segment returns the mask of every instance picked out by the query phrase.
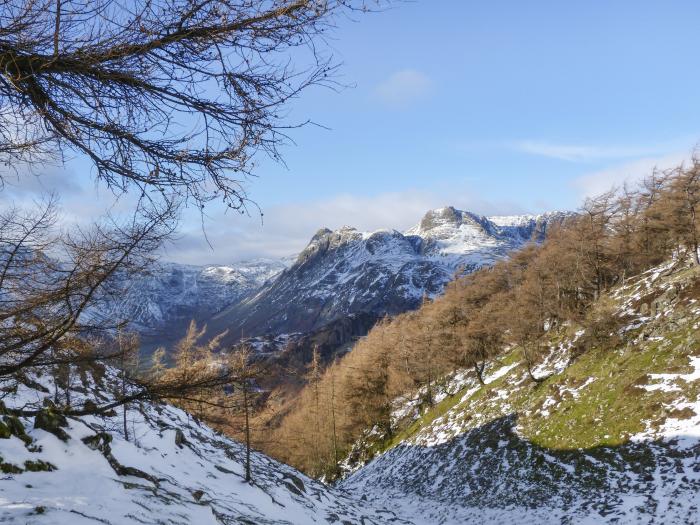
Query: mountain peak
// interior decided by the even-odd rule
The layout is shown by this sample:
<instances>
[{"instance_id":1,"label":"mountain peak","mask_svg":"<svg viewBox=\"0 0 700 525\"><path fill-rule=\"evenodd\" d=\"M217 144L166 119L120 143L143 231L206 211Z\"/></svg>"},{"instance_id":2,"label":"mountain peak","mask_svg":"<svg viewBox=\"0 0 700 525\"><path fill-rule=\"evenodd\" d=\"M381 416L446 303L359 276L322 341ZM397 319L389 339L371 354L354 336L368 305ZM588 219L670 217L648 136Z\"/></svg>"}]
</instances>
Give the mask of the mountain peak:
<instances>
[{"instance_id":1,"label":"mountain peak","mask_svg":"<svg viewBox=\"0 0 700 525\"><path fill-rule=\"evenodd\" d=\"M415 235L427 238L440 238L453 237L458 231L463 230L470 231L472 235L488 235L492 233L493 226L486 217L481 216L468 211L460 210L452 206L448 206L431 210L424 215L419 224L406 231L406 235Z\"/></svg>"},{"instance_id":2,"label":"mountain peak","mask_svg":"<svg viewBox=\"0 0 700 525\"><path fill-rule=\"evenodd\" d=\"M322 227L313 235L310 241L310 243L312 243L321 239L332 233L332 232L333 231L326 227Z\"/></svg>"},{"instance_id":3,"label":"mountain peak","mask_svg":"<svg viewBox=\"0 0 700 525\"><path fill-rule=\"evenodd\" d=\"M430 210L425 214L420 223L419 228L423 231L427 231L446 224L458 225L462 219L462 212L451 206Z\"/></svg>"},{"instance_id":4,"label":"mountain peak","mask_svg":"<svg viewBox=\"0 0 700 525\"><path fill-rule=\"evenodd\" d=\"M425 296L437 296L454 276L456 271L465 272L493 263L534 238L539 239L538 222L534 217L506 218L494 222L483 216L447 206L427 212L417 226L403 233L388 229L365 232L346 226L332 231L327 228L319 230L299 256L294 265L245 300L233 305L211 319L210 328L221 331L228 328L232 334L271 335L314 330L348 315L362 313L380 317L387 314L392 315L418 307Z\"/></svg>"}]
</instances>

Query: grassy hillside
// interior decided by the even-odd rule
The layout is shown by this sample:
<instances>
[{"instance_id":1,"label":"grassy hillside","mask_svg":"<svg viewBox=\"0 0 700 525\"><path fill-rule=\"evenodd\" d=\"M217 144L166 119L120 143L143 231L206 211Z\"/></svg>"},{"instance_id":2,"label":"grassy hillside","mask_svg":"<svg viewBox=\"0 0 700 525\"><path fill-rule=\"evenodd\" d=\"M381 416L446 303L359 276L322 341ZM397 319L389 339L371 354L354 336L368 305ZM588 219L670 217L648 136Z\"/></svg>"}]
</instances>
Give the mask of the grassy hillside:
<instances>
[{"instance_id":1,"label":"grassy hillside","mask_svg":"<svg viewBox=\"0 0 700 525\"><path fill-rule=\"evenodd\" d=\"M600 297L593 309L613 317L615 329L591 343L589 333L573 323L550 330L547 356L534 372L540 383L532 382L522 361L522 348L512 347L487 370L483 387L472 372L459 372L442 381L438 403L429 408L419 404L420 394L394 402L395 431L391 436L372 431L357 443L346 466L352 470L372 456L376 458L341 484L356 491L379 486L394 497L425 498L446 503L445 511L427 518L449 523L480 516L486 522L537 522L541 520L612 522L650 522L664 515L675 523L692 522L698 511L700 426L700 272L696 267L673 270L669 264L648 272Z\"/></svg>"}]
</instances>

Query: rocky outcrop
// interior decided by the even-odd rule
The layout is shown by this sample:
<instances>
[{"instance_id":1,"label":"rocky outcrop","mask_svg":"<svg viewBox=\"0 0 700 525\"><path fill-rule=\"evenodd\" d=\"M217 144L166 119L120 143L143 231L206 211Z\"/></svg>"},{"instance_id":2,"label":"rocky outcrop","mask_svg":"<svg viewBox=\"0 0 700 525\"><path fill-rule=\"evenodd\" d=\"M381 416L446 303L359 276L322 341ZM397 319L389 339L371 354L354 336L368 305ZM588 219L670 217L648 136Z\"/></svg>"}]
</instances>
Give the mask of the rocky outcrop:
<instances>
[{"instance_id":1,"label":"rocky outcrop","mask_svg":"<svg viewBox=\"0 0 700 525\"><path fill-rule=\"evenodd\" d=\"M39 411L35 417L34 428L41 429L54 435L63 441L67 441L69 437L64 428L68 426L65 416L57 412L50 406Z\"/></svg>"}]
</instances>

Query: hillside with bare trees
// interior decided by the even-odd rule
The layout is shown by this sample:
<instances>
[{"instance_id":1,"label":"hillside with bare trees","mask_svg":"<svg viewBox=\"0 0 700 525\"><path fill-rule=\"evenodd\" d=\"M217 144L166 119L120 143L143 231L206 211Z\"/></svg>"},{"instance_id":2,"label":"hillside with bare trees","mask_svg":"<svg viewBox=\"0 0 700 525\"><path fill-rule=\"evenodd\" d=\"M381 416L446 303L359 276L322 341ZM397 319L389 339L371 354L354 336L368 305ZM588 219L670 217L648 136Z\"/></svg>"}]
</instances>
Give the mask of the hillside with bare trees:
<instances>
[{"instance_id":1,"label":"hillside with bare trees","mask_svg":"<svg viewBox=\"0 0 700 525\"><path fill-rule=\"evenodd\" d=\"M700 115L696 90L699 4L691 2L493 2L374 0L3 0L0 4L0 523L31 525L397 525L700 524L700 154L691 145ZM392 23L357 23L370 12Z\"/></svg>"},{"instance_id":2,"label":"hillside with bare trees","mask_svg":"<svg viewBox=\"0 0 700 525\"><path fill-rule=\"evenodd\" d=\"M322 375L316 374L277 431L279 446L269 451L315 476L338 477L347 466L346 457L362 462L390 443L394 445L406 437L407 421L394 417L396 399L411 399L416 414L431 413L445 396L445 382L455 374L465 374L484 387L486 373L505 359L517 360L533 390L543 389L552 381L551 372L543 371L543 362L557 358L556 342L567 334L577 334L566 357L573 362L600 350L612 351L625 344L630 314L618 311L609 295L664 262L666 275L697 266L697 238L700 228L694 217L700 206L699 161L690 164L665 172L654 172L637 187L618 189L586 201L577 214L549 232L544 244L532 244L491 266L452 282L442 297L424 303L420 310L385 319L353 347L353 351L327 368ZM637 299L648 310L654 296ZM411 432L416 431L416 421L409 418Z\"/></svg>"}]
</instances>

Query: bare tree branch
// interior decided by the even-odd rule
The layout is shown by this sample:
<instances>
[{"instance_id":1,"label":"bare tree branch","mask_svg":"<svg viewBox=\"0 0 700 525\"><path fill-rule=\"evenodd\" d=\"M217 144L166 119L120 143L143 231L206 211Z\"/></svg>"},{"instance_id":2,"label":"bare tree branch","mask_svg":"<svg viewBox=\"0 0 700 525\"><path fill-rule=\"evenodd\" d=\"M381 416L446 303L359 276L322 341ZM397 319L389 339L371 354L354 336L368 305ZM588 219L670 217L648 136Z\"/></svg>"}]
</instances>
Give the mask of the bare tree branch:
<instances>
[{"instance_id":1,"label":"bare tree branch","mask_svg":"<svg viewBox=\"0 0 700 525\"><path fill-rule=\"evenodd\" d=\"M253 173L255 153L263 152L279 160L279 146L287 141L287 131L298 124L286 122L286 104L311 85L335 85L333 58L317 45L340 13L368 9L370 0L137 0L125 3L108 0L9 0L0 4L0 108L0 153L8 163L19 159L30 163L39 149L75 152L87 156L96 167L97 177L118 193L135 186L139 191L178 195L202 205L213 199L221 199L233 209L243 209L247 200L242 182Z\"/></svg>"}]
</instances>

